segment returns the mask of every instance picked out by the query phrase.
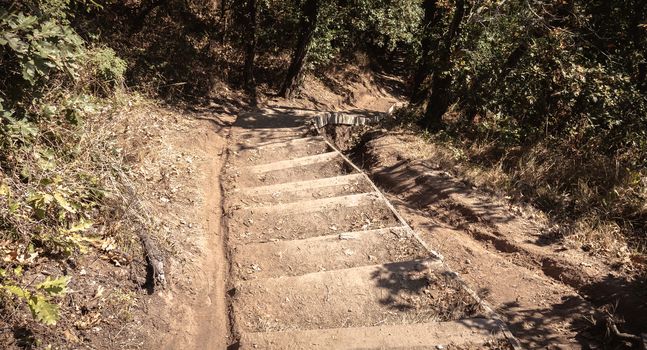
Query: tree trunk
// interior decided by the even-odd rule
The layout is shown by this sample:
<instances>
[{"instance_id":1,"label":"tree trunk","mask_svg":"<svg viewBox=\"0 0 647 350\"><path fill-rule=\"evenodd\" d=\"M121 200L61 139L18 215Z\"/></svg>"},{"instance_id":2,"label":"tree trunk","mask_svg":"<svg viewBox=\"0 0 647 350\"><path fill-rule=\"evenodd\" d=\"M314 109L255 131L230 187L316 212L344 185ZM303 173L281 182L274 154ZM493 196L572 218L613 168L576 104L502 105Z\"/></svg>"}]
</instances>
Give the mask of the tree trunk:
<instances>
[{"instance_id":1,"label":"tree trunk","mask_svg":"<svg viewBox=\"0 0 647 350\"><path fill-rule=\"evenodd\" d=\"M142 5L139 11L133 19L132 22L132 26L130 32L131 35L139 32L143 29L145 20L148 15L156 8L162 5L165 5L167 1L165 0L154 0L143 4Z\"/></svg>"},{"instance_id":2,"label":"tree trunk","mask_svg":"<svg viewBox=\"0 0 647 350\"><path fill-rule=\"evenodd\" d=\"M246 52L244 68L244 83L247 90L251 92L255 91L255 83L253 71L254 69L254 62L256 50L256 0L247 0L247 10L248 36L246 46Z\"/></svg>"},{"instance_id":3,"label":"tree trunk","mask_svg":"<svg viewBox=\"0 0 647 350\"><path fill-rule=\"evenodd\" d=\"M227 4L228 0L221 0L220 3L220 16L219 14L220 19L221 33L220 40L221 44L224 44L226 40L226 36L228 28L227 8Z\"/></svg>"},{"instance_id":4,"label":"tree trunk","mask_svg":"<svg viewBox=\"0 0 647 350\"><path fill-rule=\"evenodd\" d=\"M448 109L450 104L450 96L449 92L452 82L452 77L448 74L451 67L451 60L452 46L454 39L459 33L465 10L465 0L457 0L454 14L439 54L438 66L435 70L432 80L431 93L424 116L420 121L421 126L429 130L436 131L442 129L442 117Z\"/></svg>"},{"instance_id":5,"label":"tree trunk","mask_svg":"<svg viewBox=\"0 0 647 350\"><path fill-rule=\"evenodd\" d=\"M293 97L300 86L302 81L303 68L306 62L308 48L312 40L316 27L319 8L319 0L306 0L302 8L302 17L300 25L301 30L296 48L293 54L292 60L287 72L287 75L280 91L279 95L285 98L289 98Z\"/></svg>"},{"instance_id":6,"label":"tree trunk","mask_svg":"<svg viewBox=\"0 0 647 350\"><path fill-rule=\"evenodd\" d=\"M429 32L437 23L436 13L437 13L436 0L425 0L423 4L424 14L423 27L423 37L421 43L421 56L419 65L414 75L411 88L410 102L414 104L418 104L422 102L427 94L427 90L423 88L423 84L429 75L431 69L430 64L430 54L432 51L432 43L431 36Z\"/></svg>"}]
</instances>

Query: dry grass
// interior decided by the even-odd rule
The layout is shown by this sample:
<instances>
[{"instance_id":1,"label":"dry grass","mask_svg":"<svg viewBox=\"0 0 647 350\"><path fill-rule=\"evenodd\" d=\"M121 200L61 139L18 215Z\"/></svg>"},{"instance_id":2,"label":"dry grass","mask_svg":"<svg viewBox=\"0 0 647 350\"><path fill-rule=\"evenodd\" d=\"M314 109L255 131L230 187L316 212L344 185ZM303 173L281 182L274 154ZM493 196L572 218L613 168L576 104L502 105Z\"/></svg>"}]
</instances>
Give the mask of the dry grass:
<instances>
[{"instance_id":1,"label":"dry grass","mask_svg":"<svg viewBox=\"0 0 647 350\"><path fill-rule=\"evenodd\" d=\"M192 115L161 106L155 102L135 94L121 93L100 104L97 112L88 114L77 134L74 158L58 159L55 173L65 179L64 186L74 189L85 184L76 180L92 176L96 189L102 193L97 206L86 213L94 224L81 235L91 240L67 255L57 256L48 255L36 244L37 257L28 261L17 261L24 269L22 276L11 276L11 283L29 287L49 276L71 276L71 296L55 300L61 308L61 318L56 326L44 326L34 321L25 305L16 300L2 296L1 347L10 348L23 344L91 344L95 347L116 346L123 348L139 348L143 345L148 304L142 303L146 293L146 263L139 236L144 231L157 244L176 283L188 283L181 278L185 263L192 259L196 250L195 231L200 230L191 213L200 202L191 178L196 176L196 165L205 160L203 155L184 153L178 140L195 140L197 120ZM37 232L34 225L26 222L19 226L24 232L25 240L8 240L8 232L1 227L0 233L4 238L0 253L27 249L27 243ZM11 188L13 197L25 197L33 184L18 181L1 171L0 179ZM2 268L15 267L14 263L4 261ZM34 173L44 178L52 174ZM42 223L46 229L53 229L50 224ZM36 160L28 165L36 169Z\"/></svg>"},{"instance_id":2,"label":"dry grass","mask_svg":"<svg viewBox=\"0 0 647 350\"><path fill-rule=\"evenodd\" d=\"M446 169L474 185L507 199L525 215L548 225L554 239L568 246L611 259L613 265L629 271L637 272L644 267L645 246L644 224L635 218L647 217L647 170L643 169L643 173L630 173L611 160L600 155L565 151L563 147L542 143L526 148L517 147L501 148L495 141L460 139L451 138L445 135L428 135L411 124L399 124L400 119L387 122L388 132L407 145L407 154L414 159L424 159L435 167Z\"/></svg>"}]
</instances>

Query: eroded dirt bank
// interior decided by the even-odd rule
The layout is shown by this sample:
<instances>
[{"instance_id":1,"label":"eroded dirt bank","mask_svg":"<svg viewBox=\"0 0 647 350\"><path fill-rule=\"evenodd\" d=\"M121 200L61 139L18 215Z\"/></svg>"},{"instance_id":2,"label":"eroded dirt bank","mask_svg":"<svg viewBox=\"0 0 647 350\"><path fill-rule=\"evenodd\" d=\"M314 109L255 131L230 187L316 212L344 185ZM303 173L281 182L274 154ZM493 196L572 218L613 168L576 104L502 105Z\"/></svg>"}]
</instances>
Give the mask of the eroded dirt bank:
<instances>
[{"instance_id":1,"label":"eroded dirt bank","mask_svg":"<svg viewBox=\"0 0 647 350\"><path fill-rule=\"evenodd\" d=\"M164 266L167 282L165 286L158 285L141 293L148 293L137 302L136 309L142 319L138 332L139 348L156 349L225 349L230 340L225 297L225 289L228 270L223 246L221 192L219 175L224 161L226 140L233 117L224 106L214 105L186 109L161 106L150 103L132 109L123 126L122 147L127 150L139 199L150 215L154 225L149 233L158 245L164 257ZM114 344L105 344L104 348L114 348Z\"/></svg>"},{"instance_id":2,"label":"eroded dirt bank","mask_svg":"<svg viewBox=\"0 0 647 350\"><path fill-rule=\"evenodd\" d=\"M194 242L190 258L175 267L180 277L178 283L159 295L165 304L161 318L169 321L168 332L157 338L153 338L152 348L178 349L183 348L205 349L210 348L224 349L229 341L228 321L226 317L225 284L228 272L223 244L223 234L221 228L221 193L219 176L223 163L223 156L228 128L215 125L215 121L201 120L195 127L201 129L200 135L187 135L182 142L183 149L182 153L196 158L196 167L189 179L188 186L194 186L194 192L190 201L195 204L178 212L178 219L181 224L193 229L193 233L185 238Z\"/></svg>"},{"instance_id":3,"label":"eroded dirt bank","mask_svg":"<svg viewBox=\"0 0 647 350\"><path fill-rule=\"evenodd\" d=\"M531 208L513 205L493 194L480 191L474 186L451 175L445 165L437 160L423 157L418 143L404 135L391 134L385 131L376 131L364 136L363 141L352 152L355 162L367 170L407 220L429 245L440 251L451 268L456 271L506 318L512 331L526 347L585 348L606 342L606 347L621 348L632 344L616 335L609 335L607 309L612 308L628 322L619 321L619 327L638 334L645 331L647 312L640 283L612 269L603 262L581 250L572 249L551 239L546 220ZM345 126L328 133L341 145L352 135Z\"/></svg>"}]
</instances>

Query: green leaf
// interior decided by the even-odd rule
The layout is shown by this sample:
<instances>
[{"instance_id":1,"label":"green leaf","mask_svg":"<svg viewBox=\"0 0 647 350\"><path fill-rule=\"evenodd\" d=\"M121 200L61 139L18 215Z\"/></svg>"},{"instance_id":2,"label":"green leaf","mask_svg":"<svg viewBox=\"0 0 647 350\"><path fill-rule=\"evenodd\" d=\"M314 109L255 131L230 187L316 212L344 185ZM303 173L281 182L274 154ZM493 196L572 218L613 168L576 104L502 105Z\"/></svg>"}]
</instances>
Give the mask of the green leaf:
<instances>
[{"instance_id":1,"label":"green leaf","mask_svg":"<svg viewBox=\"0 0 647 350\"><path fill-rule=\"evenodd\" d=\"M26 290L22 289L23 288L16 286L9 285L5 286L0 286L0 288L1 288L14 295L19 297L20 298L27 299L30 297L30 293Z\"/></svg>"},{"instance_id":2,"label":"green leaf","mask_svg":"<svg viewBox=\"0 0 647 350\"><path fill-rule=\"evenodd\" d=\"M37 289L45 291L48 295L53 296L60 296L67 293L67 286L70 280L70 276L64 276L53 280L49 277L43 282L36 286Z\"/></svg>"},{"instance_id":3,"label":"green leaf","mask_svg":"<svg viewBox=\"0 0 647 350\"><path fill-rule=\"evenodd\" d=\"M0 184L0 197L2 197L9 196L11 193L11 191L7 184L1 183Z\"/></svg>"},{"instance_id":4,"label":"green leaf","mask_svg":"<svg viewBox=\"0 0 647 350\"><path fill-rule=\"evenodd\" d=\"M67 233L81 232L85 231L93 226L93 222L91 221L87 221L82 219L82 220L75 224L69 229L64 231Z\"/></svg>"},{"instance_id":5,"label":"green leaf","mask_svg":"<svg viewBox=\"0 0 647 350\"><path fill-rule=\"evenodd\" d=\"M64 198L62 193L58 192L55 192L53 196L56 201L62 208L71 213L75 213L76 211L68 201Z\"/></svg>"},{"instance_id":6,"label":"green leaf","mask_svg":"<svg viewBox=\"0 0 647 350\"><path fill-rule=\"evenodd\" d=\"M33 316L40 322L46 325L55 325L59 318L59 309L57 305L48 302L44 296L37 294L31 296L28 300L28 304Z\"/></svg>"}]
</instances>

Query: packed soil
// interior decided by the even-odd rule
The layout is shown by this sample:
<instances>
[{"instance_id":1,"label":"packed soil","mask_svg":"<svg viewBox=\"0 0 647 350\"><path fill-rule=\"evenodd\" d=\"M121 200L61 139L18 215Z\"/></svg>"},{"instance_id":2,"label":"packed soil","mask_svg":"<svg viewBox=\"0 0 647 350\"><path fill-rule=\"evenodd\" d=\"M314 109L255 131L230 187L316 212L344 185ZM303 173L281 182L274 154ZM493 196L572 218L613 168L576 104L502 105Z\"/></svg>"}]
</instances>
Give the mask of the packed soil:
<instances>
[{"instance_id":1,"label":"packed soil","mask_svg":"<svg viewBox=\"0 0 647 350\"><path fill-rule=\"evenodd\" d=\"M163 253L167 283L145 289L145 293L134 301L132 313L141 324L134 336L140 343L134 348L224 348L229 342L225 298L226 262L221 225L222 209L219 177L226 153L226 139L232 119L229 114L219 113L221 106L194 107L190 109L166 107L148 103L134 108L126 115L121 136L116 136L129 152L130 165L135 176L133 185L137 190L140 203L147 208L155 224L154 230L149 233ZM113 343L107 343L97 348L125 348Z\"/></svg>"},{"instance_id":2,"label":"packed soil","mask_svg":"<svg viewBox=\"0 0 647 350\"><path fill-rule=\"evenodd\" d=\"M496 344L504 335L504 327L481 302L419 239L402 221L366 177L358 172L341 154L319 137L313 137L301 127L308 124L308 114L297 108L274 108L270 107L239 114L231 130L228 158L223 175L226 215L226 242L231 271L228 290L233 346L244 349L253 348L289 349L294 348L356 348L360 344L383 337L395 347L409 349L451 345L462 346ZM404 335L418 332L426 327L431 333L416 340ZM249 141L263 138L263 142L255 148ZM396 334L386 331L389 327L399 330ZM246 142L244 153L239 151Z\"/></svg>"},{"instance_id":3,"label":"packed soil","mask_svg":"<svg viewBox=\"0 0 647 350\"><path fill-rule=\"evenodd\" d=\"M145 348L175 349L180 348L225 348L229 341L229 328L226 313L225 290L227 274L225 251L221 226L222 208L221 188L219 178L226 152L226 139L232 119L230 115L217 113L209 108L194 110L181 116L183 128L159 141L165 146L170 157L187 163L187 170L175 176L170 175L167 181L175 190L170 191L157 212L171 228L165 239L171 252L169 260L169 285L155 293L155 300L149 308L149 317L154 321L152 329L147 332L148 342ZM170 170L161 163L157 167Z\"/></svg>"}]
</instances>

